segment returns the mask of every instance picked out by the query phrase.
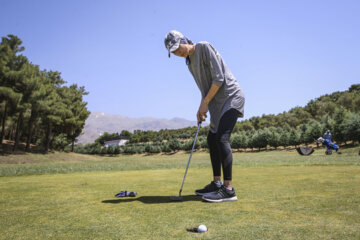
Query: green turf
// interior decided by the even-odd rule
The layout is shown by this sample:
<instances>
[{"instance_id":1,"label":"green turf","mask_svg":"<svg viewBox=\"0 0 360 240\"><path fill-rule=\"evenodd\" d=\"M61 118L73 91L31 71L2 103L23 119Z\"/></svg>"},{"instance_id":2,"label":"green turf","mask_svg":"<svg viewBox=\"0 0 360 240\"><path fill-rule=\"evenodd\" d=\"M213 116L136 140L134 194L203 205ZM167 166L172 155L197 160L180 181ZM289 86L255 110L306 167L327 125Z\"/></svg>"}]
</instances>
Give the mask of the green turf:
<instances>
[{"instance_id":1,"label":"green turf","mask_svg":"<svg viewBox=\"0 0 360 240\"><path fill-rule=\"evenodd\" d=\"M0 177L0 239L360 239L360 157L349 150L342 155L324 156L320 154L299 158L296 153L286 152L238 153L234 155L236 165L233 167L234 184L239 200L235 202L215 204L203 202L199 197L193 195L193 191L207 184L211 178L211 170L206 152L194 154L183 191L184 202L170 202L169 197L178 195L188 155L184 154L169 156L129 157L123 171L101 171L95 168L88 172L79 172L63 174L49 174ZM122 190L137 191L138 197L117 199L113 195ZM187 228L195 227L201 224L206 224L210 231L202 234L187 232ZM60 163L66 165L99 163L105 160L101 158L82 162L66 162ZM27 168L41 163L28 163L14 166ZM122 158L117 159L106 159L117 167ZM153 169L144 163L154 160L157 166ZM128 165L132 163L146 169L134 170ZM56 161L49 164L61 164Z\"/></svg>"},{"instance_id":2,"label":"green turf","mask_svg":"<svg viewBox=\"0 0 360 240\"><path fill-rule=\"evenodd\" d=\"M154 169L185 168L189 157L189 153L183 153L171 155L152 155L148 156L130 155L120 155L116 157L107 157L83 155L79 154L56 153L47 155L39 154L28 154L17 156L0 156L0 176L14 176L38 174L61 173L86 172L95 171L113 171L136 170ZM324 153L325 149L317 149L311 156L301 156L295 151L270 151L239 153L234 153L234 166L251 167L276 166L296 166L319 165L360 165L359 157L357 153L358 148L343 149L343 155L333 154L327 157ZM191 163L191 168L209 168L209 154L206 152L197 152Z\"/></svg>"}]
</instances>

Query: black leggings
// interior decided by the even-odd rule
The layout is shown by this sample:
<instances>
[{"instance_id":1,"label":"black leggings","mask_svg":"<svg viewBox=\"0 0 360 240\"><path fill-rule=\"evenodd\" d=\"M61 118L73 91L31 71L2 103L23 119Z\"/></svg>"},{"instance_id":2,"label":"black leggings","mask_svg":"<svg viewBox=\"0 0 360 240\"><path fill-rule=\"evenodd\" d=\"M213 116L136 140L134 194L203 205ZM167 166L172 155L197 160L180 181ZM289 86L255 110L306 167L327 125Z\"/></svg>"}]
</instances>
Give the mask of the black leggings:
<instances>
[{"instance_id":1,"label":"black leggings","mask_svg":"<svg viewBox=\"0 0 360 240\"><path fill-rule=\"evenodd\" d=\"M232 164L233 160L231 147L229 141L231 133L236 123L239 116L239 112L233 108L224 113L225 114L221 117L218 128L217 133L213 133L209 131L207 139L208 145L210 150L210 154L214 176L221 176L221 165L223 169L224 180L232 180Z\"/></svg>"}]
</instances>

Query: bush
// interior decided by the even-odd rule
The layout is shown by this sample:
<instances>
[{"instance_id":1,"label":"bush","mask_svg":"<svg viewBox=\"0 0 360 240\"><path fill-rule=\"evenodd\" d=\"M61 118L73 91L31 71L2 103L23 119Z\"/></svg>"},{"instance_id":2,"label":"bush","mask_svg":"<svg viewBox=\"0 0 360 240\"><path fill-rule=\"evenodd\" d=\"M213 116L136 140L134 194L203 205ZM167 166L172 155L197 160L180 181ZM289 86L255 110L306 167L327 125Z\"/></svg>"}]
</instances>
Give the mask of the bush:
<instances>
[{"instance_id":1,"label":"bush","mask_svg":"<svg viewBox=\"0 0 360 240\"><path fill-rule=\"evenodd\" d=\"M354 144L356 140L357 141L360 141L360 114L352 113L350 113L348 118L345 119L342 124L342 132L345 137L346 140L352 140Z\"/></svg>"},{"instance_id":2,"label":"bush","mask_svg":"<svg viewBox=\"0 0 360 240\"><path fill-rule=\"evenodd\" d=\"M246 148L247 146L247 141L248 143L247 137L246 135L242 133L237 133L239 134L233 134L230 139L230 144L232 148L237 149L242 148Z\"/></svg>"},{"instance_id":3,"label":"bush","mask_svg":"<svg viewBox=\"0 0 360 240\"><path fill-rule=\"evenodd\" d=\"M172 149L170 148L168 143L166 143L162 145L161 150L163 152L168 153L172 151Z\"/></svg>"},{"instance_id":4,"label":"bush","mask_svg":"<svg viewBox=\"0 0 360 240\"><path fill-rule=\"evenodd\" d=\"M193 146L194 141L192 140L188 141L187 141L183 144L182 149L186 151L191 151ZM199 141L196 141L194 149L198 149L200 148L200 144Z\"/></svg>"},{"instance_id":5,"label":"bush","mask_svg":"<svg viewBox=\"0 0 360 240\"><path fill-rule=\"evenodd\" d=\"M111 155L115 153L114 152L115 147L114 146L111 146L107 147L107 154Z\"/></svg>"},{"instance_id":6,"label":"bush","mask_svg":"<svg viewBox=\"0 0 360 240\"><path fill-rule=\"evenodd\" d=\"M160 153L161 152L161 148L158 146L150 146L150 153Z\"/></svg>"},{"instance_id":7,"label":"bush","mask_svg":"<svg viewBox=\"0 0 360 240\"><path fill-rule=\"evenodd\" d=\"M270 132L270 136L268 144L272 147L274 147L276 150L278 146L280 146L281 141L280 140L281 135L278 133L281 132L280 129L278 129L274 127L271 127L269 128Z\"/></svg>"},{"instance_id":8,"label":"bush","mask_svg":"<svg viewBox=\"0 0 360 240\"><path fill-rule=\"evenodd\" d=\"M208 143L206 138L203 138L200 142L200 146L201 148L205 148L208 149L209 147L208 148Z\"/></svg>"},{"instance_id":9,"label":"bush","mask_svg":"<svg viewBox=\"0 0 360 240\"><path fill-rule=\"evenodd\" d=\"M301 144L300 138L301 136L301 131L300 131L293 129L290 131L289 142L289 146L293 146L297 147L296 146Z\"/></svg>"},{"instance_id":10,"label":"bush","mask_svg":"<svg viewBox=\"0 0 360 240\"><path fill-rule=\"evenodd\" d=\"M77 153L84 154L88 154L86 150L84 145L82 144L76 144L74 147L74 152Z\"/></svg>"},{"instance_id":11,"label":"bush","mask_svg":"<svg viewBox=\"0 0 360 240\"><path fill-rule=\"evenodd\" d=\"M155 141L158 142L162 142L163 141L163 137L161 136L159 136L155 138Z\"/></svg>"},{"instance_id":12,"label":"bush","mask_svg":"<svg viewBox=\"0 0 360 240\"><path fill-rule=\"evenodd\" d=\"M304 137L305 143L310 143L314 142L314 139L317 139L323 135L323 131L322 126L319 122L313 119L312 120L311 119L307 125L307 128L305 132Z\"/></svg>"},{"instance_id":13,"label":"bush","mask_svg":"<svg viewBox=\"0 0 360 240\"><path fill-rule=\"evenodd\" d=\"M68 153L72 151L72 146L71 145L67 145L64 149L64 151ZM74 146L74 148L75 148L75 147ZM75 152L75 149L74 150Z\"/></svg>"},{"instance_id":14,"label":"bush","mask_svg":"<svg viewBox=\"0 0 360 240\"><path fill-rule=\"evenodd\" d=\"M120 146L115 146L114 149L114 154L120 154Z\"/></svg>"},{"instance_id":15,"label":"bush","mask_svg":"<svg viewBox=\"0 0 360 240\"><path fill-rule=\"evenodd\" d=\"M65 147L71 143L71 141L67 139L67 135L65 134L60 134L56 136L52 142L52 148L56 150L64 150Z\"/></svg>"},{"instance_id":16,"label":"bush","mask_svg":"<svg viewBox=\"0 0 360 240\"><path fill-rule=\"evenodd\" d=\"M168 144L169 144L169 148L173 151L176 151L180 149L181 147L179 140L174 138L175 139L171 139Z\"/></svg>"},{"instance_id":17,"label":"bush","mask_svg":"<svg viewBox=\"0 0 360 240\"><path fill-rule=\"evenodd\" d=\"M254 147L259 149L259 152L261 148L266 148L269 142L270 136L271 134L269 130L268 129L264 129L262 130L258 130L254 135L252 139L253 148Z\"/></svg>"},{"instance_id":18,"label":"bush","mask_svg":"<svg viewBox=\"0 0 360 240\"><path fill-rule=\"evenodd\" d=\"M346 109L342 108L337 108L335 111L334 116L333 114L334 123L332 135L333 139L338 143L345 142L346 138L344 134L343 127L343 122L348 118L349 114L349 113Z\"/></svg>"},{"instance_id":19,"label":"bush","mask_svg":"<svg viewBox=\"0 0 360 240\"><path fill-rule=\"evenodd\" d=\"M190 134L186 133L181 133L180 135L179 133L179 138L186 139L190 138Z\"/></svg>"},{"instance_id":20,"label":"bush","mask_svg":"<svg viewBox=\"0 0 360 240\"><path fill-rule=\"evenodd\" d=\"M141 154L145 152L145 147L143 146L136 146L135 148L135 152L139 154Z\"/></svg>"},{"instance_id":21,"label":"bush","mask_svg":"<svg viewBox=\"0 0 360 240\"><path fill-rule=\"evenodd\" d=\"M191 149L192 145L192 142L190 141L185 141L183 142L182 142L181 146L181 150L189 151L187 150Z\"/></svg>"},{"instance_id":22,"label":"bush","mask_svg":"<svg viewBox=\"0 0 360 240\"><path fill-rule=\"evenodd\" d=\"M282 131L281 135L280 133L280 146L286 147L290 145L290 136L289 132L285 131Z\"/></svg>"},{"instance_id":23,"label":"bush","mask_svg":"<svg viewBox=\"0 0 360 240\"><path fill-rule=\"evenodd\" d=\"M88 153L93 154L100 154L101 152L101 147L99 145L95 145L90 148L90 152Z\"/></svg>"},{"instance_id":24,"label":"bush","mask_svg":"<svg viewBox=\"0 0 360 240\"><path fill-rule=\"evenodd\" d=\"M150 153L150 150L151 146L152 145L148 144L146 145L144 150L146 151L144 152Z\"/></svg>"},{"instance_id":25,"label":"bush","mask_svg":"<svg viewBox=\"0 0 360 240\"><path fill-rule=\"evenodd\" d=\"M125 146L124 149L124 153L127 154L135 154L136 152L135 146L134 148L132 145L128 145L130 146Z\"/></svg>"},{"instance_id":26,"label":"bush","mask_svg":"<svg viewBox=\"0 0 360 240\"><path fill-rule=\"evenodd\" d=\"M106 148L108 147L104 147L102 148L101 149L100 155L101 154L107 154L108 149Z\"/></svg>"}]
</instances>

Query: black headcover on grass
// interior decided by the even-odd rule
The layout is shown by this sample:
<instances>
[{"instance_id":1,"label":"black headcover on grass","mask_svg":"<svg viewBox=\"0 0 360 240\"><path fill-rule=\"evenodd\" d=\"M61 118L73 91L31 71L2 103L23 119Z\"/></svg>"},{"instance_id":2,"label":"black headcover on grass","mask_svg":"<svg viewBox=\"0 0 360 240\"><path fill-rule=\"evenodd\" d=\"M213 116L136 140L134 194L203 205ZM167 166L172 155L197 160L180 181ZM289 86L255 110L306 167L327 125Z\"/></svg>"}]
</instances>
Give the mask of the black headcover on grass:
<instances>
[{"instance_id":1,"label":"black headcover on grass","mask_svg":"<svg viewBox=\"0 0 360 240\"><path fill-rule=\"evenodd\" d=\"M297 148L296 147L297 152L301 155L307 156L312 154L314 151L315 150L311 147L307 146L301 146Z\"/></svg>"}]
</instances>

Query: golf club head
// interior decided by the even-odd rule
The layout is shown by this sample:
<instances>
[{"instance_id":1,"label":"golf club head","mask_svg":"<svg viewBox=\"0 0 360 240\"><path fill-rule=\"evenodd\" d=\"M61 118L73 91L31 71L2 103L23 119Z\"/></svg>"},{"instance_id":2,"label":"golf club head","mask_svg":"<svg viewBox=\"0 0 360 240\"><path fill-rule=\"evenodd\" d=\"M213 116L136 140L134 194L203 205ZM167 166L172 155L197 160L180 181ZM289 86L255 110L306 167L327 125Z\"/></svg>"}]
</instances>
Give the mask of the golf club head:
<instances>
[{"instance_id":1,"label":"golf club head","mask_svg":"<svg viewBox=\"0 0 360 240\"><path fill-rule=\"evenodd\" d=\"M174 201L182 201L183 198L180 196L173 196L169 198L171 199L169 200Z\"/></svg>"}]
</instances>

